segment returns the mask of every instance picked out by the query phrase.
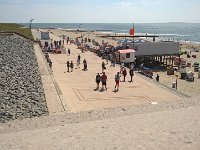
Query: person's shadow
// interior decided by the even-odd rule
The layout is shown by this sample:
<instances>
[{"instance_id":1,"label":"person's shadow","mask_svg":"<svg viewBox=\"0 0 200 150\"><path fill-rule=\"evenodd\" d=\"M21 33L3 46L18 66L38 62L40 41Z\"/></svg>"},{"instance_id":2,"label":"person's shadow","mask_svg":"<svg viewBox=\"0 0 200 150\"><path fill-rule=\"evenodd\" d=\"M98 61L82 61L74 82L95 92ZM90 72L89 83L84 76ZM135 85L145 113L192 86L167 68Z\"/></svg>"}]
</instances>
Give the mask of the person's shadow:
<instances>
[{"instance_id":1,"label":"person's shadow","mask_svg":"<svg viewBox=\"0 0 200 150\"><path fill-rule=\"evenodd\" d=\"M100 92L104 92L106 90L102 88L98 91Z\"/></svg>"},{"instance_id":2,"label":"person's shadow","mask_svg":"<svg viewBox=\"0 0 200 150\"><path fill-rule=\"evenodd\" d=\"M117 93L119 90L116 89L111 92Z\"/></svg>"},{"instance_id":3,"label":"person's shadow","mask_svg":"<svg viewBox=\"0 0 200 150\"><path fill-rule=\"evenodd\" d=\"M95 88L94 91L99 91L99 88Z\"/></svg>"}]
</instances>

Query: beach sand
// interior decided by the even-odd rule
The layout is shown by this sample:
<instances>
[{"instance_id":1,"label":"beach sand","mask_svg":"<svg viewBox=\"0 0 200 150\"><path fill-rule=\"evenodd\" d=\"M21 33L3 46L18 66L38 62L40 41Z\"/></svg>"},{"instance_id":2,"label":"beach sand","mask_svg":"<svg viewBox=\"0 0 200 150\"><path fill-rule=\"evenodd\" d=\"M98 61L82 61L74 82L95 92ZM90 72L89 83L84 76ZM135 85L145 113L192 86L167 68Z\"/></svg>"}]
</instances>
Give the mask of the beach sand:
<instances>
[{"instance_id":1,"label":"beach sand","mask_svg":"<svg viewBox=\"0 0 200 150\"><path fill-rule=\"evenodd\" d=\"M181 48L183 52L185 51L190 52L191 50L191 55L196 55L196 58L187 58L187 54L181 55L181 58L183 58L187 60L187 64L189 61L192 65L191 67L187 67L186 70L188 71L192 71L194 74L194 82L189 82L184 80L178 79L178 86L177 91L179 91L190 96L196 96L200 95L200 79L198 79L198 72L194 72L194 69L193 64L196 62L200 63L200 52L193 52L195 46L195 49L200 51L200 45L192 43L189 43L184 42L180 43L182 44ZM176 76L172 75L167 75L166 71L164 72L158 72L158 73L160 76L160 82L165 85L169 87L172 87L172 82L175 82L176 80ZM155 72L154 75L154 79L155 79L157 72ZM176 72L174 73L179 75L180 78L180 73Z\"/></svg>"}]
</instances>

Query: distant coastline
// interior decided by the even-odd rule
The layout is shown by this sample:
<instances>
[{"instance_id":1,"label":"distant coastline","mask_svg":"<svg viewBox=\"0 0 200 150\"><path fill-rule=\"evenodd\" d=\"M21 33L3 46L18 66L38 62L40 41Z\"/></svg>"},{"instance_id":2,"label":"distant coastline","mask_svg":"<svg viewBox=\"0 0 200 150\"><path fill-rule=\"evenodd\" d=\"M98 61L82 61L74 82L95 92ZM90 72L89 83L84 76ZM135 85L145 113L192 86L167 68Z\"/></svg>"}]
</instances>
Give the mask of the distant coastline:
<instances>
[{"instance_id":1,"label":"distant coastline","mask_svg":"<svg viewBox=\"0 0 200 150\"><path fill-rule=\"evenodd\" d=\"M138 34L158 35L161 39L169 40L167 39L174 40L196 42L200 42L200 23L195 23L175 22L167 23L136 23L134 24L135 28L135 33ZM78 30L86 31L107 32L115 34L128 34L130 28L134 25L131 23L33 23L32 26L33 28L48 29L57 29ZM27 26L27 23L22 23L21 25Z\"/></svg>"}]
</instances>

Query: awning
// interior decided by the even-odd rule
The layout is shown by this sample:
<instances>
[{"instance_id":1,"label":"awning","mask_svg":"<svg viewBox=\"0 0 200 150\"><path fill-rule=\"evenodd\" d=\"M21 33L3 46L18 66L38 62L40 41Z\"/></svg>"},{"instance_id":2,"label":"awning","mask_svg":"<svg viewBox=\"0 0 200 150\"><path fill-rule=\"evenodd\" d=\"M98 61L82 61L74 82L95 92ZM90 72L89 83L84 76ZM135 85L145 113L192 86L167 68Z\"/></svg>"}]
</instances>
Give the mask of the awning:
<instances>
[{"instance_id":1,"label":"awning","mask_svg":"<svg viewBox=\"0 0 200 150\"><path fill-rule=\"evenodd\" d=\"M133 49L125 49L123 50L118 50L119 53L132 53L136 51Z\"/></svg>"}]
</instances>

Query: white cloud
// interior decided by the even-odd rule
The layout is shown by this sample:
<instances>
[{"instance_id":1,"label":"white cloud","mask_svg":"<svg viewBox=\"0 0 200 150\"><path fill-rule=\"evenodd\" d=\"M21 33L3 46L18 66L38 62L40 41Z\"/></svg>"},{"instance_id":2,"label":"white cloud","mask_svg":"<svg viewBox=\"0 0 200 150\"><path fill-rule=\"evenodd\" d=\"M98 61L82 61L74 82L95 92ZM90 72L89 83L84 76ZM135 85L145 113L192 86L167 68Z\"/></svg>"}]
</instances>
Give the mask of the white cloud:
<instances>
[{"instance_id":1,"label":"white cloud","mask_svg":"<svg viewBox=\"0 0 200 150\"><path fill-rule=\"evenodd\" d=\"M123 2L119 2L119 5L124 6L130 6L134 4L130 2L126 2L122 1Z\"/></svg>"}]
</instances>

